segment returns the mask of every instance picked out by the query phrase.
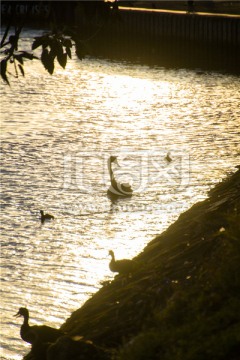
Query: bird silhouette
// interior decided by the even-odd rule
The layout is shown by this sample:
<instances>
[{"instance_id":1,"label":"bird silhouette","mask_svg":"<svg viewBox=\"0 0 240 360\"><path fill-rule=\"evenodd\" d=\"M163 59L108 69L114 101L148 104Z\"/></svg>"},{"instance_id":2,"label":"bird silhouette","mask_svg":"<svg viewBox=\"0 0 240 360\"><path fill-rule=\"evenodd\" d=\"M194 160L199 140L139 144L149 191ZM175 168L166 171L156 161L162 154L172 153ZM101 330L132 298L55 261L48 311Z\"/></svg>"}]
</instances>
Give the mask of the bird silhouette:
<instances>
[{"instance_id":1,"label":"bird silhouette","mask_svg":"<svg viewBox=\"0 0 240 360\"><path fill-rule=\"evenodd\" d=\"M165 158L165 159L168 163L172 162L172 158L170 157L170 153L168 152Z\"/></svg>"},{"instance_id":2,"label":"bird silhouette","mask_svg":"<svg viewBox=\"0 0 240 360\"><path fill-rule=\"evenodd\" d=\"M115 256L113 251L111 250L110 249L109 254L112 258L109 264L109 267L112 272L116 272L120 274L121 275L128 275L132 273L135 269L136 268L136 264L135 261L128 259L115 260Z\"/></svg>"},{"instance_id":3,"label":"bird silhouette","mask_svg":"<svg viewBox=\"0 0 240 360\"><path fill-rule=\"evenodd\" d=\"M52 343L56 341L59 337L64 335L64 334L61 330L44 325L38 326L39 325L30 326L28 322L29 320L29 312L27 308L20 307L18 313L14 316L17 317L23 316L24 320L20 330L20 335L23 341L33 344L36 339L40 342L45 343Z\"/></svg>"},{"instance_id":4,"label":"bird silhouette","mask_svg":"<svg viewBox=\"0 0 240 360\"><path fill-rule=\"evenodd\" d=\"M108 167L110 178L111 183L110 188L109 188L107 193L110 198L113 199L120 197L131 197L133 192L131 185L122 183L118 183L116 179L115 178L112 167L112 163L114 163L118 164L117 161L117 157L115 156L110 156L108 160Z\"/></svg>"},{"instance_id":5,"label":"bird silhouette","mask_svg":"<svg viewBox=\"0 0 240 360\"><path fill-rule=\"evenodd\" d=\"M54 216L49 214L44 214L44 211L42 210L40 210L41 217L40 218L42 224L47 220L53 220L54 218Z\"/></svg>"}]
</instances>

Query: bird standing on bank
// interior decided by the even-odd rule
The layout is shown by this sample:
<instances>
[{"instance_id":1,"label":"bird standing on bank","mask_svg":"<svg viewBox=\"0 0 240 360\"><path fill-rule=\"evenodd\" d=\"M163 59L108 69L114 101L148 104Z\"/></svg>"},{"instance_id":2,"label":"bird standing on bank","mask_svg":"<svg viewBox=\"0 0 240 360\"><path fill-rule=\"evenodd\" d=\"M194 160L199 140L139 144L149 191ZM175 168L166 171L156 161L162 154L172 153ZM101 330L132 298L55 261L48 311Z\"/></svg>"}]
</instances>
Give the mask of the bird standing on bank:
<instances>
[{"instance_id":1,"label":"bird standing on bank","mask_svg":"<svg viewBox=\"0 0 240 360\"><path fill-rule=\"evenodd\" d=\"M44 211L42 210L40 210L41 217L40 219L42 224L47 220L53 220L54 218L54 216L49 214L44 214Z\"/></svg>"},{"instance_id":2,"label":"bird standing on bank","mask_svg":"<svg viewBox=\"0 0 240 360\"><path fill-rule=\"evenodd\" d=\"M121 275L128 275L132 273L134 271L136 264L133 260L127 259L115 260L115 256L113 251L111 250L110 249L109 254L112 258L109 264L109 267L112 272L117 272Z\"/></svg>"},{"instance_id":3,"label":"bird standing on bank","mask_svg":"<svg viewBox=\"0 0 240 360\"><path fill-rule=\"evenodd\" d=\"M29 312L27 308L19 308L19 312L14 316L17 317L23 316L24 320L20 330L20 335L23 341L33 344L37 337L37 340L42 342L43 343L47 343L47 342L51 343L55 342L58 338L64 335L64 334L61 330L44 325L38 326L39 325L30 326L28 322L29 320Z\"/></svg>"}]
</instances>

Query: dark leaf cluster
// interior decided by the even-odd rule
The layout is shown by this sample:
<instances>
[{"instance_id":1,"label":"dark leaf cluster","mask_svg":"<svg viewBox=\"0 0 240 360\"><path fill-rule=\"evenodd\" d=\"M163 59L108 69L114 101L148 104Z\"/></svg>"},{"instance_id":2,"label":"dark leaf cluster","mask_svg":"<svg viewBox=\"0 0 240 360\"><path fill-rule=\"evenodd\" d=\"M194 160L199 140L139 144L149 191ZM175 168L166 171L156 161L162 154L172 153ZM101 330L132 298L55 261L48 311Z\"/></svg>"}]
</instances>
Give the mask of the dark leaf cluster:
<instances>
[{"instance_id":1,"label":"dark leaf cluster","mask_svg":"<svg viewBox=\"0 0 240 360\"><path fill-rule=\"evenodd\" d=\"M59 33L52 33L48 34L38 37L36 37L32 45L32 51L39 47L42 47L41 61L46 70L52 75L54 71L54 60L56 59L62 68L65 68L67 61L67 57L72 58L71 50L73 45L71 38Z\"/></svg>"},{"instance_id":2,"label":"dark leaf cluster","mask_svg":"<svg viewBox=\"0 0 240 360\"><path fill-rule=\"evenodd\" d=\"M41 61L45 69L51 74L53 74L55 65L55 58L62 68L65 68L67 63L67 59L72 57L72 49L75 44L76 54L81 61L84 56L82 43L76 40L76 34L66 35L58 31L54 31L35 38L32 44L32 52L41 46L41 53L40 57L36 56L31 52L23 51L19 51L19 39L22 28L23 27L15 28L15 35L9 35L10 27L9 25L6 29L1 42L1 53L2 57L1 64L1 76L4 82L10 85L8 78L8 74L13 75L8 70L8 65L13 63L14 67L15 77L18 77L19 71L22 76L25 76L24 65L24 60L30 60L37 59Z\"/></svg>"},{"instance_id":3,"label":"dark leaf cluster","mask_svg":"<svg viewBox=\"0 0 240 360\"><path fill-rule=\"evenodd\" d=\"M51 15L50 24L52 31L49 30L49 33L43 35L35 38L32 44L32 51L41 48L40 56L36 57L33 53L25 51L19 51L19 40L23 25L27 19L21 22L22 26L16 25L19 23L15 16L17 14L13 13L13 17L11 17L3 35L0 46L1 52L1 77L3 81L9 85L8 74L18 77L19 72L23 77L25 74L24 68L25 60L30 60L37 59L41 61L45 69L51 74L53 74L55 66L55 60L59 63L62 68L65 68L67 63L68 58L72 59L72 49L75 45L75 52L80 61L84 58L86 50L86 39L84 42L79 39L79 34L75 32L74 27L67 28L64 24L59 25L55 17L54 7L51 7L53 11ZM114 19L118 6L116 2L103 4L95 1L89 2L85 1L83 6L88 9L87 13L98 15L104 20L104 23L109 20L109 14L112 13ZM14 73L13 74L9 71L10 65L13 65L14 69ZM110 8L113 12L108 12ZM10 31L13 27L14 32Z\"/></svg>"},{"instance_id":4,"label":"dark leaf cluster","mask_svg":"<svg viewBox=\"0 0 240 360\"><path fill-rule=\"evenodd\" d=\"M8 70L8 65L9 63L14 65L15 77L18 77L19 71L23 77L25 75L24 68L24 60L26 59L28 60L39 59L31 53L26 51L22 51L18 50L18 44L19 38L22 28L23 27L15 28L15 34L8 36L10 28L9 25L5 31L0 45L2 58L1 63L1 76L4 82L10 85L8 78L8 74L10 74Z\"/></svg>"}]
</instances>

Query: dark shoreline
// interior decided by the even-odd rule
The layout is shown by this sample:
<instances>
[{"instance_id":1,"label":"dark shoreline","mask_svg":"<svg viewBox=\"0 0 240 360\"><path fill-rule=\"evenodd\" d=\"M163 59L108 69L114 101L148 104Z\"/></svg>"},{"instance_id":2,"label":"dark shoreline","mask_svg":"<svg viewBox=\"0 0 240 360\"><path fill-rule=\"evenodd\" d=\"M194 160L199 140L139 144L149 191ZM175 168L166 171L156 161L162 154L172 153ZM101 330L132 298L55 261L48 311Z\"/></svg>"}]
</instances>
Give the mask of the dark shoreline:
<instances>
[{"instance_id":1,"label":"dark shoreline","mask_svg":"<svg viewBox=\"0 0 240 360\"><path fill-rule=\"evenodd\" d=\"M207 199L196 204L179 216L178 220L160 235L153 239L135 259L139 266L131 277L116 276L114 280L106 284L79 309L74 312L60 328L70 337L80 336L94 343L94 349L99 351L93 359L146 360L160 359L165 360L175 359L200 360L237 360L240 347L239 343L240 317L239 313L240 301L239 291L240 285L240 169L211 190ZM66 344L59 339L58 344L53 346L55 354L47 360L60 359L65 360L89 359L89 354L85 357L69 355L78 342L69 343L66 351ZM25 359L30 359L29 354Z\"/></svg>"},{"instance_id":2,"label":"dark shoreline","mask_svg":"<svg viewBox=\"0 0 240 360\"><path fill-rule=\"evenodd\" d=\"M116 279L101 289L67 320L62 329L72 334L82 334L103 346L114 347L121 346L122 342L128 343L135 335L139 336L139 330L146 326L155 311L164 311L169 302L180 291L191 291L190 286L198 288L197 282L202 270L206 272L217 264L220 268L223 263L214 264L213 254L219 251L218 245L223 246L223 242L228 241L227 231L232 230L239 238L235 240L240 241L240 170L211 190L209 198L202 202L197 203L179 217L180 218L164 232L149 243L143 251L135 259L139 264L139 269L124 285L120 276ZM240 253L236 254L240 258Z\"/></svg>"}]
</instances>

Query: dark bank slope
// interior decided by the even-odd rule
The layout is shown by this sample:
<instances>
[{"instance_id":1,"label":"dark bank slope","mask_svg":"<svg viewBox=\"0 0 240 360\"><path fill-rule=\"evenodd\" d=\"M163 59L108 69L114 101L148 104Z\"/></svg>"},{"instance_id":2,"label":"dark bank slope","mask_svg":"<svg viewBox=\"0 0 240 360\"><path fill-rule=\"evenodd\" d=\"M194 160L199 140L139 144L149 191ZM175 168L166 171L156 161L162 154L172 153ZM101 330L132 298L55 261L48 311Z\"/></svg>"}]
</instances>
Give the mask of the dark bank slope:
<instances>
[{"instance_id":1,"label":"dark bank slope","mask_svg":"<svg viewBox=\"0 0 240 360\"><path fill-rule=\"evenodd\" d=\"M133 360L150 359L173 360L217 359L234 360L239 359L240 349L240 203L240 170L239 170L213 189L206 200L195 205L189 210L181 215L178 220L163 233L150 242L141 254L134 259L138 262L138 269L129 280L119 277L104 286L63 324L62 329L72 335L81 335L99 345L111 350L115 359Z\"/></svg>"}]
</instances>

